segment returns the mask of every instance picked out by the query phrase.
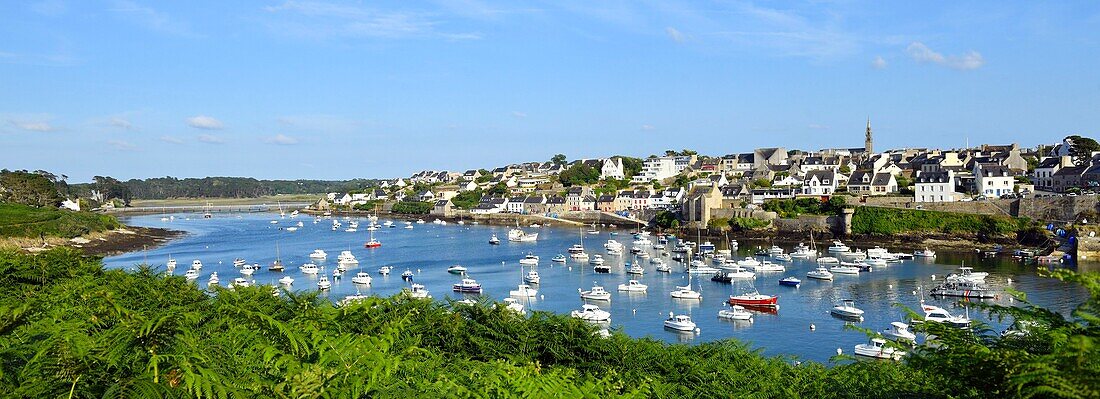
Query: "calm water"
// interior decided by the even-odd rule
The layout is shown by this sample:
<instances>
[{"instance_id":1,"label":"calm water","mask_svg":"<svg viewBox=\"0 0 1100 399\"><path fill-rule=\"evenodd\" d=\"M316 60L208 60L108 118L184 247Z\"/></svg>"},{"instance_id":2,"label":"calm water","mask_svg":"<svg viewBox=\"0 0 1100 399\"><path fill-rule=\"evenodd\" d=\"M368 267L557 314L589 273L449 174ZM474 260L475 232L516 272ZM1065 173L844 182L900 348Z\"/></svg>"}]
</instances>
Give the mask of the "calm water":
<instances>
[{"instance_id":1,"label":"calm water","mask_svg":"<svg viewBox=\"0 0 1100 399\"><path fill-rule=\"evenodd\" d=\"M918 286L932 287L931 275L945 276L962 263L992 273L987 280L996 289L1008 286L1027 293L1031 301L1066 314L1088 295L1083 289L1036 276L1034 266L1025 266L1008 259L980 260L969 254L941 254L934 260L906 261L856 276L836 275L833 282L806 279L804 274L816 266L816 262L795 260L784 272L760 273L754 282L715 283L706 276L691 279L693 286L704 295L702 301L673 300L668 293L689 280L678 264L667 259L674 273L658 273L644 260L648 272L642 276L626 275L622 259L606 255L601 245L611 237L630 247L631 236L624 230L613 236L607 231L583 238L588 254L601 253L612 267L612 274L595 274L587 263L554 264L550 259L580 241L580 230L540 227L538 243L507 243L507 227L418 224L412 229L382 227L374 235L384 246L370 250L362 248L369 237L364 220L358 232L332 231L329 219L314 224L312 217L286 218L271 224L278 214L217 215L214 219L202 219L196 214L177 214L172 221L161 221L161 214L126 219L127 224L184 230L190 234L157 249L106 258L107 267L128 268L147 260L150 264L163 266L170 254L179 264L174 273L182 275L196 258L205 264L197 282L205 287L209 273L218 272L223 286L239 275L231 263L237 257L265 266L252 277L257 283L274 285L285 274L295 278L293 290L315 290L316 277L303 274L297 269L315 248L328 252L327 262L317 262L331 274L340 251L350 249L360 261L358 269L349 269L342 281L335 281L327 296L335 301L355 292L385 296L399 292L406 284L399 275L407 269L416 273L415 281L427 286L436 300L461 297L450 289L462 277L447 273L446 268L457 263L469 267L469 275L483 284L485 295L500 301L522 281L519 260L530 251L543 259L535 268L542 277L538 296L525 303L528 309L567 313L582 306L577 290L599 284L612 292L612 301L596 304L612 313L612 326L634 336L647 336L672 342L700 342L729 338L745 341L771 355L786 354L824 362L840 348L849 354L855 344L867 341L864 334L843 328L847 322L831 317L829 311L840 299L851 298L866 314L859 326L880 330L902 319L904 312L891 304L898 303L917 309L920 299L914 292ZM730 294L741 293L754 287L763 293L779 295L780 310L775 314L756 313L752 323L724 321L716 317ZM664 331L662 323L669 312L689 313L702 331L696 335ZM648 285L648 293L618 293L615 288L633 277ZM357 271L369 271L375 279L369 287L356 286L350 279ZM955 300L925 298L929 302L958 313L966 312ZM276 241L287 270L282 273L266 271L276 255ZM779 286L778 279L792 275L804 280L799 288ZM380 276L375 271L384 264L395 267L390 276ZM504 240L498 247L486 243L492 233ZM304 227L293 233L280 229L304 221ZM741 248L741 257L751 255L751 248ZM985 320L984 316L971 311L971 318ZM1010 304L1008 297L989 301Z\"/></svg>"}]
</instances>

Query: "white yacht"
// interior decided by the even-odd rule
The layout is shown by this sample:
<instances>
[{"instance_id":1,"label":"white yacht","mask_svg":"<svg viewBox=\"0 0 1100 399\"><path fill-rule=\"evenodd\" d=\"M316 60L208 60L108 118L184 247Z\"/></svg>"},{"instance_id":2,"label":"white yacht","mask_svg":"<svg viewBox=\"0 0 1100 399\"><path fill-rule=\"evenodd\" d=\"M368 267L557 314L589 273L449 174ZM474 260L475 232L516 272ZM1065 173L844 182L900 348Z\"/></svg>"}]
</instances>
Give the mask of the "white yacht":
<instances>
[{"instance_id":1,"label":"white yacht","mask_svg":"<svg viewBox=\"0 0 1100 399\"><path fill-rule=\"evenodd\" d=\"M850 266L838 265L830 268L829 270L834 274L858 275L860 271L859 267L855 266Z\"/></svg>"},{"instance_id":2,"label":"white yacht","mask_svg":"<svg viewBox=\"0 0 1100 399\"><path fill-rule=\"evenodd\" d=\"M508 237L509 241L518 242L536 242L539 233L527 233L520 229L513 229L508 231Z\"/></svg>"},{"instance_id":3,"label":"white yacht","mask_svg":"<svg viewBox=\"0 0 1100 399\"><path fill-rule=\"evenodd\" d=\"M580 310L574 310L570 312L571 317L591 322L608 322L612 319L610 313L599 308L598 306L589 304L584 304Z\"/></svg>"},{"instance_id":4,"label":"white yacht","mask_svg":"<svg viewBox=\"0 0 1100 399\"><path fill-rule=\"evenodd\" d=\"M319 279L317 283L318 289L322 290L326 290L330 288L331 287L331 283L328 278L327 276L322 275Z\"/></svg>"},{"instance_id":5,"label":"white yacht","mask_svg":"<svg viewBox=\"0 0 1100 399\"><path fill-rule=\"evenodd\" d=\"M776 245L772 245L769 249L768 251L769 255L774 256L782 254L786 253L785 252L782 248Z\"/></svg>"},{"instance_id":6,"label":"white yacht","mask_svg":"<svg viewBox=\"0 0 1100 399\"><path fill-rule=\"evenodd\" d=\"M869 343L855 345L854 349L855 355L880 359L899 360L906 355L906 352L896 349L892 347L886 346L886 341L880 338L872 338Z\"/></svg>"},{"instance_id":7,"label":"white yacht","mask_svg":"<svg viewBox=\"0 0 1100 399\"><path fill-rule=\"evenodd\" d=\"M511 297L508 297L503 299L506 308L516 313L521 315L525 315L526 313L524 306L516 299Z\"/></svg>"},{"instance_id":8,"label":"white yacht","mask_svg":"<svg viewBox=\"0 0 1100 399\"><path fill-rule=\"evenodd\" d=\"M220 281L217 272L212 272L208 280L208 286L211 286L218 285Z\"/></svg>"},{"instance_id":9,"label":"white yacht","mask_svg":"<svg viewBox=\"0 0 1100 399\"><path fill-rule=\"evenodd\" d=\"M309 254L309 258L316 260L323 260L327 258L327 253L324 251L320 249L316 249L311 253Z\"/></svg>"},{"instance_id":10,"label":"white yacht","mask_svg":"<svg viewBox=\"0 0 1100 399\"><path fill-rule=\"evenodd\" d=\"M591 300L606 301L610 301L611 297L610 292L606 291L602 286L594 285L591 289L587 291L583 291L579 288L578 291L582 299Z\"/></svg>"},{"instance_id":11,"label":"white yacht","mask_svg":"<svg viewBox=\"0 0 1100 399\"><path fill-rule=\"evenodd\" d=\"M231 284L231 287L246 287L250 286L250 285L249 281L243 278L239 277L235 278Z\"/></svg>"},{"instance_id":12,"label":"white yacht","mask_svg":"<svg viewBox=\"0 0 1100 399\"><path fill-rule=\"evenodd\" d=\"M970 319L967 317L959 315L960 316L953 315L943 308L922 303L922 309L925 314L924 320L927 321L942 323L955 327L966 328L970 326Z\"/></svg>"},{"instance_id":13,"label":"white yacht","mask_svg":"<svg viewBox=\"0 0 1100 399\"><path fill-rule=\"evenodd\" d=\"M909 330L909 324L896 321L891 323L891 327L880 332L886 338L897 341L902 341L915 342L916 336L913 332Z\"/></svg>"},{"instance_id":14,"label":"white yacht","mask_svg":"<svg viewBox=\"0 0 1100 399\"><path fill-rule=\"evenodd\" d=\"M387 275L392 271L392 267L390 266L383 266L378 269L378 273L381 275Z\"/></svg>"},{"instance_id":15,"label":"white yacht","mask_svg":"<svg viewBox=\"0 0 1100 399\"><path fill-rule=\"evenodd\" d=\"M628 267L627 273L630 274L637 275L641 275L645 273L645 269L640 265L638 264L634 264L634 265L629 268Z\"/></svg>"},{"instance_id":16,"label":"white yacht","mask_svg":"<svg viewBox=\"0 0 1100 399\"><path fill-rule=\"evenodd\" d=\"M524 281L529 284L539 284L541 279L537 271L530 271L524 276Z\"/></svg>"},{"instance_id":17,"label":"white yacht","mask_svg":"<svg viewBox=\"0 0 1100 399\"><path fill-rule=\"evenodd\" d=\"M752 313L747 311L745 308L739 305L734 305L729 309L723 309L718 312L718 317L723 319L734 320L741 320L752 321Z\"/></svg>"},{"instance_id":18,"label":"white yacht","mask_svg":"<svg viewBox=\"0 0 1100 399\"><path fill-rule=\"evenodd\" d=\"M531 253L528 253L524 258L519 261L520 264L525 265L537 265L539 262L539 257Z\"/></svg>"},{"instance_id":19,"label":"white yacht","mask_svg":"<svg viewBox=\"0 0 1100 399\"><path fill-rule=\"evenodd\" d=\"M701 299L701 293L696 291L692 290L690 286L677 286L675 290L670 292L671 298L682 299Z\"/></svg>"},{"instance_id":20,"label":"white yacht","mask_svg":"<svg viewBox=\"0 0 1100 399\"><path fill-rule=\"evenodd\" d=\"M758 265L751 269L756 272L781 272L786 270L785 266L765 260Z\"/></svg>"},{"instance_id":21,"label":"white yacht","mask_svg":"<svg viewBox=\"0 0 1100 399\"><path fill-rule=\"evenodd\" d=\"M410 297L420 299L431 298L429 291L421 284L413 283L415 284L411 284L409 288L403 290L404 293Z\"/></svg>"},{"instance_id":22,"label":"white yacht","mask_svg":"<svg viewBox=\"0 0 1100 399\"><path fill-rule=\"evenodd\" d=\"M842 242L836 239L830 247L828 247L828 252L833 253L838 253L849 252L850 248Z\"/></svg>"},{"instance_id":23,"label":"white yacht","mask_svg":"<svg viewBox=\"0 0 1100 399\"><path fill-rule=\"evenodd\" d=\"M511 290L509 293L510 296L519 297L535 297L537 294L537 290L532 288L529 284L519 284L516 290Z\"/></svg>"},{"instance_id":24,"label":"white yacht","mask_svg":"<svg viewBox=\"0 0 1100 399\"><path fill-rule=\"evenodd\" d=\"M198 270L194 269L191 269L184 273L186 280L191 281L196 279L200 276Z\"/></svg>"},{"instance_id":25,"label":"white yacht","mask_svg":"<svg viewBox=\"0 0 1100 399\"><path fill-rule=\"evenodd\" d=\"M830 311L830 313L841 318L862 319L864 311L854 306L854 301L850 299L843 299L841 303L833 307Z\"/></svg>"},{"instance_id":26,"label":"white yacht","mask_svg":"<svg viewBox=\"0 0 1100 399\"><path fill-rule=\"evenodd\" d=\"M191 265L191 269L196 270L201 270L201 269L203 266L201 261L197 259L195 261L194 259Z\"/></svg>"},{"instance_id":27,"label":"white yacht","mask_svg":"<svg viewBox=\"0 0 1100 399\"><path fill-rule=\"evenodd\" d=\"M664 322L664 327L672 330L686 332L691 332L696 330L697 328L696 324L691 320L690 316L684 315L674 315L671 311L668 318Z\"/></svg>"},{"instance_id":28,"label":"white yacht","mask_svg":"<svg viewBox=\"0 0 1100 399\"><path fill-rule=\"evenodd\" d=\"M601 254L596 254L587 262L592 265L603 265L605 261Z\"/></svg>"},{"instance_id":29,"label":"white yacht","mask_svg":"<svg viewBox=\"0 0 1100 399\"><path fill-rule=\"evenodd\" d=\"M300 268L300 271L305 274L317 274L319 271L319 267L316 265L312 263L305 263L307 264L303 264Z\"/></svg>"},{"instance_id":30,"label":"white yacht","mask_svg":"<svg viewBox=\"0 0 1100 399\"><path fill-rule=\"evenodd\" d=\"M233 262L233 266L238 268L243 266L246 265L246 261L242 258L235 258Z\"/></svg>"},{"instance_id":31,"label":"white yacht","mask_svg":"<svg viewBox=\"0 0 1100 399\"><path fill-rule=\"evenodd\" d=\"M294 280L292 277L288 276L284 276L278 280L280 284L284 285L289 286L293 284Z\"/></svg>"},{"instance_id":32,"label":"white yacht","mask_svg":"<svg viewBox=\"0 0 1100 399\"><path fill-rule=\"evenodd\" d=\"M936 256L936 252L926 247L922 250L918 250L913 253L914 256L917 257L932 258Z\"/></svg>"},{"instance_id":33,"label":"white yacht","mask_svg":"<svg viewBox=\"0 0 1100 399\"><path fill-rule=\"evenodd\" d=\"M166 263L166 267L169 271L174 270L177 265L177 263L176 259L169 257L169 258Z\"/></svg>"},{"instance_id":34,"label":"white yacht","mask_svg":"<svg viewBox=\"0 0 1100 399\"><path fill-rule=\"evenodd\" d=\"M756 267L761 265L761 261L751 257L747 257L742 260L737 262L737 265L744 268L748 268L752 269Z\"/></svg>"},{"instance_id":35,"label":"white yacht","mask_svg":"<svg viewBox=\"0 0 1100 399\"><path fill-rule=\"evenodd\" d=\"M839 264L840 262L838 258L834 257L821 257L817 259L817 263L822 265L829 264Z\"/></svg>"},{"instance_id":36,"label":"white yacht","mask_svg":"<svg viewBox=\"0 0 1100 399\"><path fill-rule=\"evenodd\" d=\"M791 262L793 259L791 255L787 254L777 254L779 255L774 255L773 258L777 261L787 262Z\"/></svg>"},{"instance_id":37,"label":"white yacht","mask_svg":"<svg viewBox=\"0 0 1100 399\"><path fill-rule=\"evenodd\" d=\"M623 248L623 244L622 244L617 241L613 239L609 239L603 246L604 246L605 250L611 251L609 250L616 249L620 254Z\"/></svg>"},{"instance_id":38,"label":"white yacht","mask_svg":"<svg viewBox=\"0 0 1100 399\"><path fill-rule=\"evenodd\" d=\"M833 274L829 270L822 266L818 266L815 270L812 270L807 273L807 277L812 279L825 280L833 280Z\"/></svg>"},{"instance_id":39,"label":"white yacht","mask_svg":"<svg viewBox=\"0 0 1100 399\"><path fill-rule=\"evenodd\" d=\"M367 272L359 272L353 277L352 277L351 281L356 284L369 285L371 284L372 278Z\"/></svg>"},{"instance_id":40,"label":"white yacht","mask_svg":"<svg viewBox=\"0 0 1100 399\"><path fill-rule=\"evenodd\" d=\"M637 292L644 292L647 290L648 286L637 281L632 279L626 283L618 285L618 291Z\"/></svg>"},{"instance_id":41,"label":"white yacht","mask_svg":"<svg viewBox=\"0 0 1100 399\"><path fill-rule=\"evenodd\" d=\"M958 267L959 273L948 275L948 281L954 280L968 282L983 282L988 275L987 272L974 272L972 267Z\"/></svg>"},{"instance_id":42,"label":"white yacht","mask_svg":"<svg viewBox=\"0 0 1100 399\"><path fill-rule=\"evenodd\" d=\"M349 249L344 251L342 251L338 257L338 265L346 267L351 267L358 266L359 262Z\"/></svg>"}]
</instances>

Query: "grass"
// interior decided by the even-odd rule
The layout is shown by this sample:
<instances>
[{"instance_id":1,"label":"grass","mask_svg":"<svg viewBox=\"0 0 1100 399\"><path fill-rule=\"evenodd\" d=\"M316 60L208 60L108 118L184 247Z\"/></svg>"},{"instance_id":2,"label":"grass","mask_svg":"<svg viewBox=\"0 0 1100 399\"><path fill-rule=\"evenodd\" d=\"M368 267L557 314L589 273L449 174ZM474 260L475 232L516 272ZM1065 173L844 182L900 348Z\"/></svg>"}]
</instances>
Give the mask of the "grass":
<instances>
[{"instance_id":1,"label":"grass","mask_svg":"<svg viewBox=\"0 0 1100 399\"><path fill-rule=\"evenodd\" d=\"M20 204L0 203L0 237L21 237L25 238L46 237L73 238L90 233L116 229L121 226L115 217L87 212L79 212L49 208L37 208Z\"/></svg>"},{"instance_id":2,"label":"grass","mask_svg":"<svg viewBox=\"0 0 1100 399\"><path fill-rule=\"evenodd\" d=\"M315 202L325 194L290 194L284 195L265 196L254 198L179 198L155 200L147 200L135 199L131 201L131 207L137 207L180 206L202 206L208 203L212 205L257 205L262 204L275 205L280 202Z\"/></svg>"},{"instance_id":3,"label":"grass","mask_svg":"<svg viewBox=\"0 0 1100 399\"><path fill-rule=\"evenodd\" d=\"M862 234L890 235L911 232L964 233L992 235L1008 235L1028 226L1027 220L1003 216L980 215L932 211L863 206L856 208L852 223L852 233Z\"/></svg>"}]
</instances>

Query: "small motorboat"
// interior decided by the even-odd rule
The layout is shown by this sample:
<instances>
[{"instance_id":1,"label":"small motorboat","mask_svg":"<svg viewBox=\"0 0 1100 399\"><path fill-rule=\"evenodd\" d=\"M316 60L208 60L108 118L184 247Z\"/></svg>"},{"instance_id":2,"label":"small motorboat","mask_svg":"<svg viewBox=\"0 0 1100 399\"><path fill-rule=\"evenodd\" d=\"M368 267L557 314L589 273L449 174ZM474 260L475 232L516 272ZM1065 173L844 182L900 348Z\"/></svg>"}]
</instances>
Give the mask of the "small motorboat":
<instances>
[{"instance_id":1,"label":"small motorboat","mask_svg":"<svg viewBox=\"0 0 1100 399\"><path fill-rule=\"evenodd\" d=\"M856 266L848 266L838 265L830 268L829 271L835 274L839 274L858 275L860 272L860 268Z\"/></svg>"},{"instance_id":2,"label":"small motorboat","mask_svg":"<svg viewBox=\"0 0 1100 399\"><path fill-rule=\"evenodd\" d=\"M854 306L854 301L850 299L843 299L841 303L833 307L830 311L831 314L838 317L846 319L854 319L861 320L863 317L864 311Z\"/></svg>"},{"instance_id":3,"label":"small motorboat","mask_svg":"<svg viewBox=\"0 0 1100 399\"><path fill-rule=\"evenodd\" d=\"M428 298L432 298L429 292L424 285L414 283L410 285L410 287L402 290L402 292L412 298L423 299Z\"/></svg>"},{"instance_id":4,"label":"small motorboat","mask_svg":"<svg viewBox=\"0 0 1100 399\"><path fill-rule=\"evenodd\" d=\"M539 284L541 279L537 271L530 271L524 276L524 281L529 284Z\"/></svg>"},{"instance_id":5,"label":"small motorboat","mask_svg":"<svg viewBox=\"0 0 1100 399\"><path fill-rule=\"evenodd\" d=\"M570 312L571 317L591 322L608 322L612 319L610 313L599 308L598 306L589 304L584 304L580 310L574 310Z\"/></svg>"},{"instance_id":6,"label":"small motorboat","mask_svg":"<svg viewBox=\"0 0 1100 399\"><path fill-rule=\"evenodd\" d=\"M855 354L859 356L869 357L878 359L899 360L906 355L906 352L896 349L892 347L886 346L886 341L880 338L872 338L869 343L855 345L854 350Z\"/></svg>"},{"instance_id":7,"label":"small motorboat","mask_svg":"<svg viewBox=\"0 0 1100 399\"><path fill-rule=\"evenodd\" d=\"M300 268L300 271L305 274L317 274L319 271L319 267L316 265L312 263L305 263L307 264L303 264Z\"/></svg>"},{"instance_id":8,"label":"small motorboat","mask_svg":"<svg viewBox=\"0 0 1100 399\"><path fill-rule=\"evenodd\" d=\"M790 276L779 280L779 284L785 286L789 286L798 287L802 281L796 277Z\"/></svg>"},{"instance_id":9,"label":"small motorboat","mask_svg":"<svg viewBox=\"0 0 1100 399\"><path fill-rule=\"evenodd\" d=\"M604 258L600 254L596 254L587 262L592 265L603 265L605 262Z\"/></svg>"},{"instance_id":10,"label":"small motorboat","mask_svg":"<svg viewBox=\"0 0 1100 399\"><path fill-rule=\"evenodd\" d=\"M581 298L586 300L609 301L611 300L611 296L610 292L606 291L602 286L597 285L593 285L591 289L586 291L578 290Z\"/></svg>"},{"instance_id":11,"label":"small motorboat","mask_svg":"<svg viewBox=\"0 0 1100 399\"><path fill-rule=\"evenodd\" d=\"M317 249L313 251L313 252L309 254L309 258L316 260L323 260L327 258L327 253L321 249Z\"/></svg>"},{"instance_id":12,"label":"small motorboat","mask_svg":"<svg viewBox=\"0 0 1100 399\"><path fill-rule=\"evenodd\" d=\"M330 288L331 288L331 283L327 277L322 275L319 279L317 283L318 289L322 290L326 290Z\"/></svg>"},{"instance_id":13,"label":"small motorboat","mask_svg":"<svg viewBox=\"0 0 1100 399\"><path fill-rule=\"evenodd\" d=\"M473 279L466 278L461 280L461 282L452 285L452 289L454 292L467 293L482 293L482 287L480 283Z\"/></svg>"},{"instance_id":14,"label":"small motorboat","mask_svg":"<svg viewBox=\"0 0 1100 399\"><path fill-rule=\"evenodd\" d=\"M208 280L208 286L213 286L218 285L220 281L217 272L212 272Z\"/></svg>"},{"instance_id":15,"label":"small motorboat","mask_svg":"<svg viewBox=\"0 0 1100 399\"><path fill-rule=\"evenodd\" d=\"M172 270L176 269L177 263L176 259L170 257L167 261L166 263L166 267L168 270Z\"/></svg>"},{"instance_id":16,"label":"small motorboat","mask_svg":"<svg viewBox=\"0 0 1100 399\"><path fill-rule=\"evenodd\" d=\"M737 320L752 321L752 313L747 311L744 307L738 305L734 305L729 309L723 309L718 312L718 317L722 319L733 320Z\"/></svg>"},{"instance_id":17,"label":"small motorboat","mask_svg":"<svg viewBox=\"0 0 1100 399\"><path fill-rule=\"evenodd\" d=\"M511 290L509 293L510 296L517 297L535 297L538 291L527 284L519 284L516 290Z\"/></svg>"},{"instance_id":18,"label":"small motorboat","mask_svg":"<svg viewBox=\"0 0 1100 399\"><path fill-rule=\"evenodd\" d=\"M696 324L691 320L690 316L684 315L674 315L671 311L668 318L664 322L664 327L667 329L683 332L694 332L697 328Z\"/></svg>"},{"instance_id":19,"label":"small motorboat","mask_svg":"<svg viewBox=\"0 0 1100 399\"><path fill-rule=\"evenodd\" d=\"M626 283L618 285L618 291L637 292L644 292L647 290L648 286L637 281L632 279Z\"/></svg>"},{"instance_id":20,"label":"small motorboat","mask_svg":"<svg viewBox=\"0 0 1100 399\"><path fill-rule=\"evenodd\" d=\"M675 290L670 292L670 296L673 298L678 299L701 300L702 296L699 292L692 290L690 286L677 286Z\"/></svg>"},{"instance_id":21,"label":"small motorboat","mask_svg":"<svg viewBox=\"0 0 1100 399\"><path fill-rule=\"evenodd\" d=\"M245 260L242 258L236 258L233 262L233 266L238 268L243 266L247 264Z\"/></svg>"},{"instance_id":22,"label":"small motorboat","mask_svg":"<svg viewBox=\"0 0 1100 399\"><path fill-rule=\"evenodd\" d=\"M820 257L817 259L817 263L820 264L824 265L829 264L839 264L840 262L838 258L834 257Z\"/></svg>"},{"instance_id":23,"label":"small motorboat","mask_svg":"<svg viewBox=\"0 0 1100 399\"><path fill-rule=\"evenodd\" d=\"M524 258L519 261L520 264L525 265L537 265L539 262L539 257L531 253L528 253Z\"/></svg>"},{"instance_id":24,"label":"small motorboat","mask_svg":"<svg viewBox=\"0 0 1100 399\"><path fill-rule=\"evenodd\" d=\"M741 267L748 268L754 268L761 265L760 261L754 258L745 258L742 260L736 262L736 265Z\"/></svg>"},{"instance_id":25,"label":"small motorboat","mask_svg":"<svg viewBox=\"0 0 1100 399\"><path fill-rule=\"evenodd\" d=\"M750 308L760 308L773 309L778 307L777 301L778 297L774 296L761 294L758 292L751 292L740 295L731 295L728 300L729 305L739 305Z\"/></svg>"},{"instance_id":26,"label":"small motorboat","mask_svg":"<svg viewBox=\"0 0 1100 399\"><path fill-rule=\"evenodd\" d=\"M825 280L833 280L833 274L827 269L823 266L819 266L814 270L812 270L807 273L807 277L812 279Z\"/></svg>"},{"instance_id":27,"label":"small motorboat","mask_svg":"<svg viewBox=\"0 0 1100 399\"><path fill-rule=\"evenodd\" d=\"M504 305L505 303L505 308L514 312L521 315L527 314L524 307L516 298L508 297L503 299Z\"/></svg>"},{"instance_id":28,"label":"small motorboat","mask_svg":"<svg viewBox=\"0 0 1100 399\"><path fill-rule=\"evenodd\" d=\"M404 280L412 280L414 273L410 270L408 269L401 274L401 278Z\"/></svg>"},{"instance_id":29,"label":"small motorboat","mask_svg":"<svg viewBox=\"0 0 1100 399\"><path fill-rule=\"evenodd\" d=\"M247 279L239 277L235 278L231 284L231 287L246 287L250 286L250 282Z\"/></svg>"},{"instance_id":30,"label":"small motorboat","mask_svg":"<svg viewBox=\"0 0 1100 399\"><path fill-rule=\"evenodd\" d=\"M552 258L552 262L560 263L564 263L568 260L566 256L562 254L558 254Z\"/></svg>"},{"instance_id":31,"label":"small motorboat","mask_svg":"<svg viewBox=\"0 0 1100 399\"><path fill-rule=\"evenodd\" d=\"M656 266L655 270L658 272L667 273L671 273L672 270L670 266L664 263L661 263Z\"/></svg>"},{"instance_id":32,"label":"small motorboat","mask_svg":"<svg viewBox=\"0 0 1100 399\"><path fill-rule=\"evenodd\" d=\"M830 247L828 247L828 252L833 253L838 253L849 252L850 248L842 242L836 239Z\"/></svg>"},{"instance_id":33,"label":"small motorboat","mask_svg":"<svg viewBox=\"0 0 1100 399\"><path fill-rule=\"evenodd\" d=\"M491 245L499 245L501 241L500 240L495 234L493 235L492 235L488 242Z\"/></svg>"},{"instance_id":34,"label":"small motorboat","mask_svg":"<svg viewBox=\"0 0 1100 399\"><path fill-rule=\"evenodd\" d=\"M604 274L612 272L611 271L611 267L608 265L603 264L599 265L595 265L592 270L596 273L600 273Z\"/></svg>"},{"instance_id":35,"label":"small motorboat","mask_svg":"<svg viewBox=\"0 0 1100 399\"><path fill-rule=\"evenodd\" d=\"M390 266L383 266L378 269L378 273L381 275L387 275L392 271L392 267Z\"/></svg>"},{"instance_id":36,"label":"small motorboat","mask_svg":"<svg viewBox=\"0 0 1100 399\"><path fill-rule=\"evenodd\" d=\"M632 265L629 269L628 267L627 273L630 274L637 275L641 275L645 273L645 269L641 266L637 264Z\"/></svg>"},{"instance_id":37,"label":"small motorboat","mask_svg":"<svg viewBox=\"0 0 1100 399\"><path fill-rule=\"evenodd\" d=\"M909 330L909 325L902 322L894 321L896 322L891 322L891 327L880 332L885 338L897 341L915 342L916 338L916 334Z\"/></svg>"},{"instance_id":38,"label":"small motorboat","mask_svg":"<svg viewBox=\"0 0 1100 399\"><path fill-rule=\"evenodd\" d=\"M292 277L288 276L284 276L278 280L280 284L287 286L289 286L293 284L294 280Z\"/></svg>"},{"instance_id":39,"label":"small motorboat","mask_svg":"<svg viewBox=\"0 0 1100 399\"><path fill-rule=\"evenodd\" d=\"M201 261L197 259L192 261L191 268L193 270L201 270L202 266L203 266Z\"/></svg>"},{"instance_id":40,"label":"small motorboat","mask_svg":"<svg viewBox=\"0 0 1100 399\"><path fill-rule=\"evenodd\" d=\"M354 284L358 284L367 285L371 284L372 279L369 273L363 272L358 272L351 280Z\"/></svg>"},{"instance_id":41,"label":"small motorboat","mask_svg":"<svg viewBox=\"0 0 1100 399\"><path fill-rule=\"evenodd\" d=\"M772 258L777 261L788 262L794 261L791 255L787 254L779 254L777 255L773 255Z\"/></svg>"},{"instance_id":42,"label":"small motorboat","mask_svg":"<svg viewBox=\"0 0 1100 399\"><path fill-rule=\"evenodd\" d=\"M459 265L453 265L447 268L447 272L453 274L461 274L465 273L468 269L466 267Z\"/></svg>"}]
</instances>

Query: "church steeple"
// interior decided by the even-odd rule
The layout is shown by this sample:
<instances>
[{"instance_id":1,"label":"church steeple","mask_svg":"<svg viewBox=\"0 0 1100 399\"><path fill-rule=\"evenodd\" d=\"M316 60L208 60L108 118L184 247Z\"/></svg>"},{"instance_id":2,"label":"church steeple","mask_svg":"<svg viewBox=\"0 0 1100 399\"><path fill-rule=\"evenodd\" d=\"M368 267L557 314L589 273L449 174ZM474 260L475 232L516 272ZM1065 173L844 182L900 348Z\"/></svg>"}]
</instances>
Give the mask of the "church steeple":
<instances>
[{"instance_id":1,"label":"church steeple","mask_svg":"<svg viewBox=\"0 0 1100 399\"><path fill-rule=\"evenodd\" d=\"M872 133L871 124L868 116L866 128L865 145L865 151L868 155L873 154Z\"/></svg>"}]
</instances>

